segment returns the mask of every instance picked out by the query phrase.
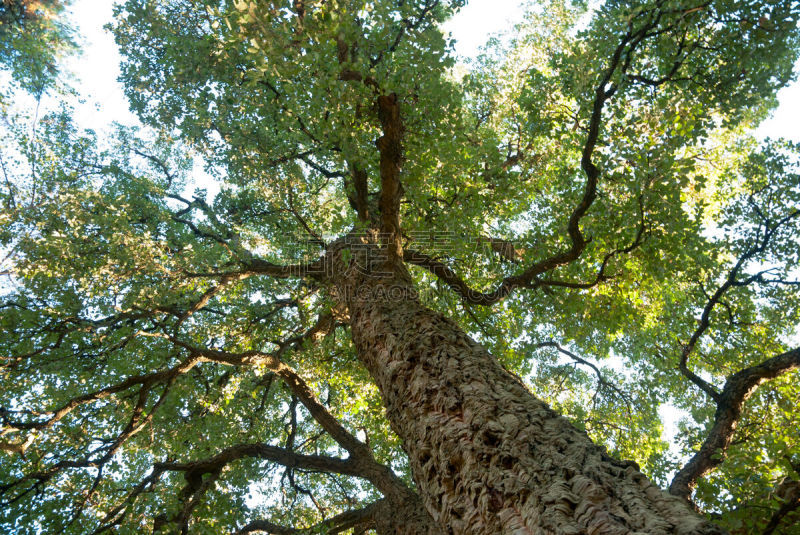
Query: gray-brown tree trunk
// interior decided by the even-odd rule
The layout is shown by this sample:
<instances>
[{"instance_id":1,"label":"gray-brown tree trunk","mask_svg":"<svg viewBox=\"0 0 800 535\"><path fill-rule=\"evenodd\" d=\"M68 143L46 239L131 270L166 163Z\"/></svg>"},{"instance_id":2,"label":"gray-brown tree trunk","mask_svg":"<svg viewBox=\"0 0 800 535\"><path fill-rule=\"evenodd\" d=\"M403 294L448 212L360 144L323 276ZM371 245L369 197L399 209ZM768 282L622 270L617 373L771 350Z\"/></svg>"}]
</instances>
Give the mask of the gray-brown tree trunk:
<instances>
[{"instance_id":1,"label":"gray-brown tree trunk","mask_svg":"<svg viewBox=\"0 0 800 535\"><path fill-rule=\"evenodd\" d=\"M338 279L337 292L340 302L347 305L353 337L360 359L378 385L393 430L402 438L424 506L447 534L523 534L715 534L724 533L695 513L685 501L667 494L643 476L633 464L612 459L584 434L534 396L518 379L503 369L486 349L468 337L453 321L421 305L402 265L381 277L351 271Z\"/></svg>"}]
</instances>

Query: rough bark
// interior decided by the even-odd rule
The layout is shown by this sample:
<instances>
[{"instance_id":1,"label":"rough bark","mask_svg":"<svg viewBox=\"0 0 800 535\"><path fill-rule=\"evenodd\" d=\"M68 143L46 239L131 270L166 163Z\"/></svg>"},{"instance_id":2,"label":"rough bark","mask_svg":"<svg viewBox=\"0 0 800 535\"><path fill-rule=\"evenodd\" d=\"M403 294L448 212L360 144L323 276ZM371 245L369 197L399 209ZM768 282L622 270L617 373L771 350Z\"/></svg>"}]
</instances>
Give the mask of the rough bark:
<instances>
[{"instance_id":1,"label":"rough bark","mask_svg":"<svg viewBox=\"0 0 800 535\"><path fill-rule=\"evenodd\" d=\"M393 258L402 257L402 250L400 244L400 227L399 216L400 200L402 196L402 185L400 181L400 177L402 162L402 147L401 142L404 130L397 95L393 93L388 95L381 95L377 98L378 114L382 127L383 135L375 142L380 154L380 167L381 189L379 204L381 220L381 228L386 245L392 244L388 249L389 255Z\"/></svg>"},{"instance_id":2,"label":"rough bark","mask_svg":"<svg viewBox=\"0 0 800 535\"><path fill-rule=\"evenodd\" d=\"M382 499L363 508L346 512L330 518L310 528L298 528L288 527L265 520L257 520L249 523L241 528L235 535L244 535L252 533L266 533L272 535L307 535L311 533L324 533L328 535L334 535L356 527L355 533L362 533L362 530L372 529L380 535L442 535L437 526L433 526L429 516L418 500L410 503L397 503L386 499Z\"/></svg>"},{"instance_id":3,"label":"rough bark","mask_svg":"<svg viewBox=\"0 0 800 535\"><path fill-rule=\"evenodd\" d=\"M374 527L378 535L444 535L445 531L441 530L440 526L434 522L420 499L416 497L400 503L388 500L383 501L383 505L375 514L373 518Z\"/></svg>"},{"instance_id":4,"label":"rough bark","mask_svg":"<svg viewBox=\"0 0 800 535\"><path fill-rule=\"evenodd\" d=\"M663 492L638 471L634 464L614 460L567 421L531 394L519 380L502 368L487 350L469 338L453 321L419 304L408 276L401 265L392 276L379 277L350 270L347 277L339 277L336 296L348 304L353 337L358 353L380 390L392 428L401 438L425 507L448 534L501 534L547 533L572 534L716 534L724 532L701 518L682 500Z\"/></svg>"}]
</instances>

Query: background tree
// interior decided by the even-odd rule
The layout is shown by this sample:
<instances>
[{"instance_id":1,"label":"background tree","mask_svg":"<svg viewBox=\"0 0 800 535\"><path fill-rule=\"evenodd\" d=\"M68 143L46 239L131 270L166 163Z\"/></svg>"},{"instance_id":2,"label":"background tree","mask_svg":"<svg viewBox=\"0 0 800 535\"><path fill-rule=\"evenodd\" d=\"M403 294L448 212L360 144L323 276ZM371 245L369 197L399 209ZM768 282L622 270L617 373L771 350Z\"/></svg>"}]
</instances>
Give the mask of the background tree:
<instances>
[{"instance_id":1,"label":"background tree","mask_svg":"<svg viewBox=\"0 0 800 535\"><path fill-rule=\"evenodd\" d=\"M75 44L72 38L72 30L64 22L63 11L70 2L59 0L1 0L0 5L0 66L11 70L16 81L27 90L37 96L54 83L58 75L57 63L59 56L74 49Z\"/></svg>"},{"instance_id":2,"label":"background tree","mask_svg":"<svg viewBox=\"0 0 800 535\"><path fill-rule=\"evenodd\" d=\"M771 109L797 58L799 6L791 2L607 2L597 7L553 1L533 6L508 44L498 45L469 66L457 68L438 25L460 5L440 0L288 2L130 0L117 8L114 32L125 58L122 78L133 108L152 133L122 130L106 141L73 126L68 109L46 116L32 140L24 118L7 114L2 217L7 279L2 304L2 449L0 526L13 533L265 532L494 533L651 533L790 532L798 512L800 450L796 348L800 182L796 145L781 141L756 144L747 132ZM680 437L690 462L677 468L662 440L658 409L665 400L689 413ZM219 192L212 196L198 186L191 154L199 154ZM689 498L710 515L691 512Z\"/></svg>"}]
</instances>

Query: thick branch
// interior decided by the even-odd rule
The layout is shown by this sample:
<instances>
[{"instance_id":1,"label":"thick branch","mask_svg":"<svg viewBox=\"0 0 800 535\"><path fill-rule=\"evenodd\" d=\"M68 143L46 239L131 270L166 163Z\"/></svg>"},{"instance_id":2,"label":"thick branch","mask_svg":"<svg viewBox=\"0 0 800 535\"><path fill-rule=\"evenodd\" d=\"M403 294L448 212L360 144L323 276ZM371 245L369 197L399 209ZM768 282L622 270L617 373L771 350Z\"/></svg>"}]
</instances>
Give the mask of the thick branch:
<instances>
[{"instance_id":1,"label":"thick branch","mask_svg":"<svg viewBox=\"0 0 800 535\"><path fill-rule=\"evenodd\" d=\"M580 224L595 200L600 172L592 158L598 143L603 111L606 103L617 91L617 86L610 83L617 70L624 72L629 63L632 52L658 23L660 17L656 17L634 33L630 31L623 37L613 54L595 89L588 129L588 134L581 153L581 167L586 177L582 199L570 214L566 228L571 244L569 248L533 264L521 273L505 278L494 290L483 292L472 289L449 267L419 252L411 251L404 252L404 260L427 269L445 282L465 300L472 304L491 305L505 298L516 288L533 288L544 285L584 288L593 286L606 279L605 270L610 258L621 252L628 252L641 244L644 228L642 224L632 245L612 252L605 256L595 281L586 283L557 281L540 281L538 276L575 261L581 256L588 242L581 231ZM623 64L623 53L627 55Z\"/></svg>"},{"instance_id":2,"label":"thick branch","mask_svg":"<svg viewBox=\"0 0 800 535\"><path fill-rule=\"evenodd\" d=\"M446 264L420 251L405 248L403 255L403 261L426 269L446 284L462 298L466 303L488 306L498 302L510 293L512 286L533 289L546 286L579 289L585 289L593 287L611 278L607 273L608 266L612 258L619 254L626 254L639 247L644 240L644 218L632 243L622 248L606 253L594 278L586 282L551 279L542 279L534 276L529 281L513 283L516 277L507 277L493 290L485 292L472 288L451 268ZM504 245L506 252L510 254L508 247ZM499 253L505 258L505 253ZM511 242L502 242L509 245Z\"/></svg>"},{"instance_id":3,"label":"thick branch","mask_svg":"<svg viewBox=\"0 0 800 535\"><path fill-rule=\"evenodd\" d=\"M264 520L257 520L249 523L241 528L235 535L243 535L255 532L263 532L273 535L300 535L304 533L324 533L328 535L338 534L353 527L371 523L374 517L386 506L386 502L381 500L360 509L344 512L308 528L292 528L283 526Z\"/></svg>"},{"instance_id":4,"label":"thick branch","mask_svg":"<svg viewBox=\"0 0 800 535\"><path fill-rule=\"evenodd\" d=\"M212 273L208 274L188 273L189 276L216 276L236 280L252 274L268 275L277 278L301 278L312 277L319 273L319 264L278 265L259 258L241 244L240 238L233 232L220 222L218 215L204 199L196 197L190 200L178 194L166 193L166 197L184 204L184 208L172 214L172 220L186 226L198 237L215 241L226 248L237 258L243 268L227 273ZM134 153L151 161L160 169L167 179L168 187L172 184L175 178L165 161L153 155L134 149ZM222 228L222 233L203 229L190 219L185 218L193 209L199 209L215 227ZM345 176L342 172L328 172L313 162L310 157L311 152L305 151L294 156L329 178Z\"/></svg>"},{"instance_id":5,"label":"thick branch","mask_svg":"<svg viewBox=\"0 0 800 535\"><path fill-rule=\"evenodd\" d=\"M375 460L369 447L354 436L319 402L310 387L295 370L281 361L280 357L289 350L300 347L308 341L313 340L330 331L333 327L333 317L328 314L322 314L315 325L304 333L281 343L279 349L272 353L253 351L233 353L194 346L171 336L160 336L206 360L229 365L262 365L282 379L323 429L342 447L348 452L360 471L361 475L375 485L385 496L393 498L407 498L411 491L390 469Z\"/></svg>"},{"instance_id":6,"label":"thick branch","mask_svg":"<svg viewBox=\"0 0 800 535\"><path fill-rule=\"evenodd\" d=\"M393 93L387 95L380 95L377 100L378 114L384 134L377 140L376 144L380 154L380 166L381 188L379 204L381 215L381 231L384 235L389 247L390 258L401 258L399 208L402 195L402 185L400 179L400 173L402 162L402 147L403 127L397 95Z\"/></svg>"},{"instance_id":7,"label":"thick branch","mask_svg":"<svg viewBox=\"0 0 800 535\"><path fill-rule=\"evenodd\" d=\"M190 486L205 474L219 473L227 464L246 458L256 458L270 461L288 467L363 477L355 463L350 459L342 459L328 456L299 454L291 450L259 443L241 444L226 448L216 455L206 459L184 463L159 463L155 465L156 469L163 471L179 471L185 473L185 477Z\"/></svg>"},{"instance_id":8,"label":"thick branch","mask_svg":"<svg viewBox=\"0 0 800 535\"><path fill-rule=\"evenodd\" d=\"M168 369L148 374L132 376L114 385L71 399L55 410L46 412L50 416L45 420L38 422L24 422L9 420L4 410L0 410L0 419L4 425L16 430L43 430L53 426L73 410L79 406L104 399L110 396L124 391L138 385L148 389L158 383L173 380L179 375L185 374L203 360L199 356L194 355L178 365Z\"/></svg>"},{"instance_id":9,"label":"thick branch","mask_svg":"<svg viewBox=\"0 0 800 535\"><path fill-rule=\"evenodd\" d=\"M763 535L772 535L782 522L791 514L795 511L800 510L800 491L796 491L786 502L782 504L780 508L773 514L763 532Z\"/></svg>"},{"instance_id":10,"label":"thick branch","mask_svg":"<svg viewBox=\"0 0 800 535\"><path fill-rule=\"evenodd\" d=\"M368 201L368 177L366 171L356 166L351 166L351 174L355 191L355 196L350 199L352 204L358 215L359 220L364 221L369 221L370 217Z\"/></svg>"},{"instance_id":11,"label":"thick branch","mask_svg":"<svg viewBox=\"0 0 800 535\"><path fill-rule=\"evenodd\" d=\"M779 376L792 370L800 368L800 347L771 358L759 364L737 372L728 378L722 391L719 395L713 425L700 449L674 477L668 490L671 494L688 499L698 479L723 462L725 453L730 444L744 405L747 400L761 383Z\"/></svg>"}]
</instances>

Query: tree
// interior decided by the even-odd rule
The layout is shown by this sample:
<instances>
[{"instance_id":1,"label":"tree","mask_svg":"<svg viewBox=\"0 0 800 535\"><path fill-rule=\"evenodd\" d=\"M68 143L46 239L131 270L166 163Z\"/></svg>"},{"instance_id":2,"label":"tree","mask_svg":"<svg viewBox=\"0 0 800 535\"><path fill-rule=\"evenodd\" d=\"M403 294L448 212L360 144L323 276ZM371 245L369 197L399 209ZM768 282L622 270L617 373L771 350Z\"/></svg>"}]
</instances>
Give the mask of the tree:
<instances>
[{"instance_id":1,"label":"tree","mask_svg":"<svg viewBox=\"0 0 800 535\"><path fill-rule=\"evenodd\" d=\"M58 75L57 60L61 56L75 48L70 27L62 22L64 9L69 2L58 0L1 0L0 5L0 65L10 69L24 88L38 96L55 82Z\"/></svg>"},{"instance_id":2,"label":"tree","mask_svg":"<svg viewBox=\"0 0 800 535\"><path fill-rule=\"evenodd\" d=\"M775 92L789 81L798 52L800 6L792 2L607 2L597 7L554 1L534 5L508 44L498 44L469 66L456 66L439 26L460 4L444 0L229 2L206 0L130 0L117 7L112 30L125 57L122 78L132 106L151 131L123 130L107 141L75 128L66 109L43 118L33 140L23 118L9 117L2 213L7 282L2 304L2 448L0 525L11 533L223 533L575 533L788 533L798 512L800 453L796 407L800 350L790 345L798 319L799 147L783 140L757 144L748 132L776 104ZM662 440L658 410L665 401L689 412L681 437L690 461L677 468ZM192 154L201 156L208 179L200 184Z\"/></svg>"}]
</instances>

